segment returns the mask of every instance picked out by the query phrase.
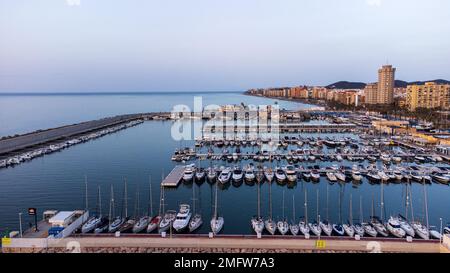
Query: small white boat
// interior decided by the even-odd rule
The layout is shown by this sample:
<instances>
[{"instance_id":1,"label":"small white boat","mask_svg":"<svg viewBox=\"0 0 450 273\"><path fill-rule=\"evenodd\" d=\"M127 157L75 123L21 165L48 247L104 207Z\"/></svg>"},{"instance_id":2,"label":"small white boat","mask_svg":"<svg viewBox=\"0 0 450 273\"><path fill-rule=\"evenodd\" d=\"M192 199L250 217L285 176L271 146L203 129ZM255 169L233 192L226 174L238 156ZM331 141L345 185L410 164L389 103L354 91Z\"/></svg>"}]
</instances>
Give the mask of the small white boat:
<instances>
[{"instance_id":1,"label":"small white boat","mask_svg":"<svg viewBox=\"0 0 450 273\"><path fill-rule=\"evenodd\" d=\"M194 175L194 170L193 166L187 166L184 171L183 176L183 180L186 181L191 181L193 179Z\"/></svg>"},{"instance_id":2,"label":"small white boat","mask_svg":"<svg viewBox=\"0 0 450 273\"><path fill-rule=\"evenodd\" d=\"M436 239L441 240L442 236L442 234L436 230L435 231L434 227L430 227L429 233L431 238L432 238Z\"/></svg>"},{"instance_id":3,"label":"small white boat","mask_svg":"<svg viewBox=\"0 0 450 273\"><path fill-rule=\"evenodd\" d=\"M206 173L205 175L205 170L202 168L198 168L195 173L195 177L196 181L203 181L203 178L204 180Z\"/></svg>"},{"instance_id":4,"label":"small white boat","mask_svg":"<svg viewBox=\"0 0 450 273\"><path fill-rule=\"evenodd\" d=\"M400 226L406 233L409 236L413 237L415 236L415 232L411 225L409 223L407 219L401 215L399 215L397 219L398 219Z\"/></svg>"},{"instance_id":5,"label":"small white boat","mask_svg":"<svg viewBox=\"0 0 450 273\"><path fill-rule=\"evenodd\" d=\"M416 234L417 235L421 238L425 240L429 240L430 236L429 231L427 227L421 223L417 221L410 223Z\"/></svg>"},{"instance_id":6,"label":"small white boat","mask_svg":"<svg viewBox=\"0 0 450 273\"><path fill-rule=\"evenodd\" d=\"M277 227L278 231L282 234L280 235L285 235L289 230L289 225L287 221L278 221L277 223Z\"/></svg>"},{"instance_id":7,"label":"small white boat","mask_svg":"<svg viewBox=\"0 0 450 273\"><path fill-rule=\"evenodd\" d=\"M285 170L286 176L288 181L293 182L297 181L297 173L294 167L295 166L289 165L286 168L286 172Z\"/></svg>"},{"instance_id":8,"label":"small white boat","mask_svg":"<svg viewBox=\"0 0 450 273\"><path fill-rule=\"evenodd\" d=\"M222 217L213 217L210 223L212 232L216 235L217 234L222 230L224 223L224 218Z\"/></svg>"},{"instance_id":9,"label":"small white boat","mask_svg":"<svg viewBox=\"0 0 450 273\"><path fill-rule=\"evenodd\" d=\"M186 228L189 224L192 214L190 211L190 206L186 204L181 204L180 207L179 212L178 212L174 221L172 225L174 229L178 232L179 232Z\"/></svg>"},{"instance_id":10,"label":"small white boat","mask_svg":"<svg viewBox=\"0 0 450 273\"><path fill-rule=\"evenodd\" d=\"M281 168L277 167L275 172L275 176L278 182L284 182L286 180L286 176L284 171Z\"/></svg>"},{"instance_id":11,"label":"small white boat","mask_svg":"<svg viewBox=\"0 0 450 273\"><path fill-rule=\"evenodd\" d=\"M363 223L361 224L364 230L364 232L372 237L376 237L378 233L377 231L371 224L367 223Z\"/></svg>"},{"instance_id":12,"label":"small white boat","mask_svg":"<svg viewBox=\"0 0 450 273\"><path fill-rule=\"evenodd\" d=\"M312 170L310 176L311 174L311 179L314 181L319 181L320 179L320 175L318 171L316 170Z\"/></svg>"},{"instance_id":13,"label":"small white boat","mask_svg":"<svg viewBox=\"0 0 450 273\"><path fill-rule=\"evenodd\" d=\"M371 218L370 224L374 227L378 234L383 235L381 236L387 237L389 235L388 231L384 225L379 218L374 216L374 217Z\"/></svg>"},{"instance_id":14,"label":"small white boat","mask_svg":"<svg viewBox=\"0 0 450 273\"><path fill-rule=\"evenodd\" d=\"M251 223L252 227L256 234L262 234L262 233L264 229L264 222L262 218L260 217L253 217L251 221Z\"/></svg>"},{"instance_id":15,"label":"small white boat","mask_svg":"<svg viewBox=\"0 0 450 273\"><path fill-rule=\"evenodd\" d=\"M332 182L336 182L337 180L337 178L333 172L327 172L326 175L329 181Z\"/></svg>"},{"instance_id":16,"label":"small white boat","mask_svg":"<svg viewBox=\"0 0 450 273\"><path fill-rule=\"evenodd\" d=\"M397 218L392 217L391 216L386 224L386 226L387 230L393 235L398 238L402 238L405 237L406 233L405 230L403 230Z\"/></svg>"},{"instance_id":17,"label":"small white boat","mask_svg":"<svg viewBox=\"0 0 450 273\"><path fill-rule=\"evenodd\" d=\"M268 182L272 182L274 177L274 173L272 169L270 168L264 168L264 175L266 179Z\"/></svg>"}]
</instances>

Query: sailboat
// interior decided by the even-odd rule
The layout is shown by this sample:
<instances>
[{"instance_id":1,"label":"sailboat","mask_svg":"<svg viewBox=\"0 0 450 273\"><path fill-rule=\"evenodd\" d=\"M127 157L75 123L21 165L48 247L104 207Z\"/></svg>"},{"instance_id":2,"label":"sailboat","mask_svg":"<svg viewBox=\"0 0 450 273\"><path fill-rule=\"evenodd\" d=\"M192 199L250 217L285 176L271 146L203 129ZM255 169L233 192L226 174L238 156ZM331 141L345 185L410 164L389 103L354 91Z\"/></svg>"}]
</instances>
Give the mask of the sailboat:
<instances>
[{"instance_id":1,"label":"sailboat","mask_svg":"<svg viewBox=\"0 0 450 273\"><path fill-rule=\"evenodd\" d=\"M194 215L191 219L189 223L189 232L192 232L198 229L203 223L201 214L197 213L196 212L196 206L195 191L195 187L193 187L193 199L192 197L193 203L193 215ZM199 188L200 190L200 187Z\"/></svg>"},{"instance_id":2,"label":"sailboat","mask_svg":"<svg viewBox=\"0 0 450 273\"><path fill-rule=\"evenodd\" d=\"M352 196L350 193L349 210L349 218L347 224L343 224L343 228L346 234L350 237L354 237L355 233L355 229L353 223L352 203Z\"/></svg>"},{"instance_id":3,"label":"sailboat","mask_svg":"<svg viewBox=\"0 0 450 273\"><path fill-rule=\"evenodd\" d=\"M364 231L363 220L362 200L362 196L360 196L360 208L359 217L359 221L358 223L354 223L354 229L355 233L361 237L365 236L364 235ZM376 236L376 231L375 234Z\"/></svg>"},{"instance_id":4,"label":"sailboat","mask_svg":"<svg viewBox=\"0 0 450 273\"><path fill-rule=\"evenodd\" d=\"M265 222L265 227L268 232L272 235L274 235L276 231L277 227L276 224L272 219L272 201L271 190L271 186L272 182L269 182L269 217Z\"/></svg>"},{"instance_id":5,"label":"sailboat","mask_svg":"<svg viewBox=\"0 0 450 273\"><path fill-rule=\"evenodd\" d=\"M310 234L310 229L308 223L307 205L307 192L305 187L304 209L304 218L300 220L299 224L299 228L303 235L304 234L305 236Z\"/></svg>"},{"instance_id":6,"label":"sailboat","mask_svg":"<svg viewBox=\"0 0 450 273\"><path fill-rule=\"evenodd\" d=\"M113 185L111 185L111 199L110 204L109 223L108 232L116 232L125 221L125 219L120 216L115 217L115 207L114 194Z\"/></svg>"},{"instance_id":7,"label":"sailboat","mask_svg":"<svg viewBox=\"0 0 450 273\"><path fill-rule=\"evenodd\" d=\"M224 224L224 218L219 216L218 217L217 208L218 189L218 185L216 183L215 198L215 206L214 213L213 217L210 222L211 229L214 235L218 234L222 229Z\"/></svg>"},{"instance_id":8,"label":"sailboat","mask_svg":"<svg viewBox=\"0 0 450 273\"><path fill-rule=\"evenodd\" d=\"M316 202L317 200L316 209L316 218L317 220L309 224L310 231L317 236L320 236L322 232L321 224L320 220L319 211L319 192L317 189L317 197Z\"/></svg>"},{"instance_id":9,"label":"sailboat","mask_svg":"<svg viewBox=\"0 0 450 273\"><path fill-rule=\"evenodd\" d=\"M133 227L133 233L138 233L142 231L148 227L148 223L149 224L153 213L151 208L148 213L147 215L143 216L138 219ZM149 203L150 207L152 207L151 200L151 178L149 175Z\"/></svg>"},{"instance_id":10,"label":"sailboat","mask_svg":"<svg viewBox=\"0 0 450 273\"><path fill-rule=\"evenodd\" d=\"M341 203L341 196L342 192L340 190L339 193L338 203L339 207L339 222L334 224L332 224L332 228L335 233L339 236L343 236L345 233L345 231L342 224L341 209L342 204ZM327 209L328 211L328 208Z\"/></svg>"},{"instance_id":11,"label":"sailboat","mask_svg":"<svg viewBox=\"0 0 450 273\"><path fill-rule=\"evenodd\" d=\"M120 226L119 231L125 233L131 231L134 226L136 222L135 218L132 218L128 217L128 206L127 187L127 181L125 180L124 202L125 202L125 222ZM135 213L136 215L137 206L137 202L135 205ZM136 195L138 195L138 191L139 192L137 189Z\"/></svg>"},{"instance_id":12,"label":"sailboat","mask_svg":"<svg viewBox=\"0 0 450 273\"><path fill-rule=\"evenodd\" d=\"M326 207L327 216L325 220L324 221L320 221L319 224L321 228L321 229L327 236L331 236L333 231L333 227L329 221L328 222L329 216L329 186L327 183L326 190L327 188L326 197L326 203L327 209ZM319 200L319 190L317 190L317 200ZM318 201L318 205L319 207L319 203Z\"/></svg>"},{"instance_id":13,"label":"sailboat","mask_svg":"<svg viewBox=\"0 0 450 273\"><path fill-rule=\"evenodd\" d=\"M252 227L256 234L262 234L262 233L264 229L264 222L261 216L260 209L260 181L262 180L260 176L258 174L257 177L257 216L256 216L252 218L251 223Z\"/></svg>"},{"instance_id":14,"label":"sailboat","mask_svg":"<svg viewBox=\"0 0 450 273\"><path fill-rule=\"evenodd\" d=\"M425 240L429 240L430 236L429 230L428 228L428 224L426 225L422 224L420 221L416 221L414 220L414 216L412 200L412 194L410 190L411 204L411 215L412 219L411 223L410 223L416 234L421 238ZM425 189L425 185L423 182L424 188L424 199L426 199ZM428 222L427 208L426 206L426 216ZM426 204L426 200L424 200L425 205Z\"/></svg>"},{"instance_id":15,"label":"sailboat","mask_svg":"<svg viewBox=\"0 0 450 273\"><path fill-rule=\"evenodd\" d=\"M296 222L295 217L295 197L293 194L292 198L293 210L293 214L292 223L289 225L289 229L290 231L294 236L298 234L299 230L299 226Z\"/></svg>"},{"instance_id":16,"label":"sailboat","mask_svg":"<svg viewBox=\"0 0 450 273\"><path fill-rule=\"evenodd\" d=\"M389 234L383 222L383 210L384 206L383 201L383 192L382 187L383 189L383 183L381 183L381 193L380 206L381 218L378 217L373 215L373 212L370 221L370 223L374 228L377 232L379 234L385 237L387 237ZM373 204L374 200L372 198L372 209L374 205Z\"/></svg>"},{"instance_id":17,"label":"sailboat","mask_svg":"<svg viewBox=\"0 0 450 273\"><path fill-rule=\"evenodd\" d=\"M162 196L161 200L163 209L164 215L161 220L159 224L158 231L159 233L167 231L171 226L173 221L175 220L177 212L173 210L169 210L165 211L165 202L164 187L162 187Z\"/></svg>"},{"instance_id":18,"label":"sailboat","mask_svg":"<svg viewBox=\"0 0 450 273\"><path fill-rule=\"evenodd\" d=\"M100 222L94 230L94 233L102 233L108 230L109 224L109 218L102 215L102 208L100 186L98 188L98 213L100 217Z\"/></svg>"},{"instance_id":19,"label":"sailboat","mask_svg":"<svg viewBox=\"0 0 450 273\"><path fill-rule=\"evenodd\" d=\"M101 202L100 199L100 185L98 188L97 211L95 212L98 214L97 215L90 217L87 222L83 224L82 229L82 233L88 233L94 230L100 225L102 221L101 222L102 216L100 212L99 214L99 202ZM87 185L87 179L85 176L86 196L86 212L88 209L88 204Z\"/></svg>"},{"instance_id":20,"label":"sailboat","mask_svg":"<svg viewBox=\"0 0 450 273\"><path fill-rule=\"evenodd\" d=\"M283 235L285 235L289 230L289 225L286 220L285 217L285 212L284 214L285 208L285 191L283 191L282 200L282 214L283 220L277 222L277 228L279 232Z\"/></svg>"},{"instance_id":21,"label":"sailboat","mask_svg":"<svg viewBox=\"0 0 450 273\"><path fill-rule=\"evenodd\" d=\"M161 185L160 190L160 201L158 214L151 219L147 227L146 233L150 233L152 232L158 228L162 218L162 210L161 212L162 206L162 194L163 188ZM151 185L150 186L150 216L153 215L153 205Z\"/></svg>"}]
</instances>

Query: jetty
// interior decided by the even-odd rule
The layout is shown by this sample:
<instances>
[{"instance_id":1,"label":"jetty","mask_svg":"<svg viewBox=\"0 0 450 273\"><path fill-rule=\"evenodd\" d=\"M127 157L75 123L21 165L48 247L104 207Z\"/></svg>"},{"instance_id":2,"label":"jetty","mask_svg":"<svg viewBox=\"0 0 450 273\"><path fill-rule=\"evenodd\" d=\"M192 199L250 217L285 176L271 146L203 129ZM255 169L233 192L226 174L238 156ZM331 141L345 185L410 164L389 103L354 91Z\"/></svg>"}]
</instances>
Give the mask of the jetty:
<instances>
[{"instance_id":1,"label":"jetty","mask_svg":"<svg viewBox=\"0 0 450 273\"><path fill-rule=\"evenodd\" d=\"M181 180L182 179L185 167L181 165L176 165L178 166L175 166L166 178L165 177L161 183L162 188L163 187L177 187Z\"/></svg>"}]
</instances>

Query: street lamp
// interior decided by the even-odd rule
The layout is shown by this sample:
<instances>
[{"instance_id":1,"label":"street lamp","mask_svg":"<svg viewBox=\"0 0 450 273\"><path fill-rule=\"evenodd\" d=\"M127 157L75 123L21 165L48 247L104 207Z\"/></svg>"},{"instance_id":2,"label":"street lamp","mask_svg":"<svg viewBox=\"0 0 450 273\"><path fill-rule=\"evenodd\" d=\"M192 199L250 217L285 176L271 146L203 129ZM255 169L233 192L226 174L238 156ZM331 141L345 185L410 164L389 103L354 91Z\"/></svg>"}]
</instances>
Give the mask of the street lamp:
<instances>
[{"instance_id":1,"label":"street lamp","mask_svg":"<svg viewBox=\"0 0 450 273\"><path fill-rule=\"evenodd\" d=\"M22 224L22 212L17 213L19 214L19 221L20 235L21 239L23 237Z\"/></svg>"}]
</instances>

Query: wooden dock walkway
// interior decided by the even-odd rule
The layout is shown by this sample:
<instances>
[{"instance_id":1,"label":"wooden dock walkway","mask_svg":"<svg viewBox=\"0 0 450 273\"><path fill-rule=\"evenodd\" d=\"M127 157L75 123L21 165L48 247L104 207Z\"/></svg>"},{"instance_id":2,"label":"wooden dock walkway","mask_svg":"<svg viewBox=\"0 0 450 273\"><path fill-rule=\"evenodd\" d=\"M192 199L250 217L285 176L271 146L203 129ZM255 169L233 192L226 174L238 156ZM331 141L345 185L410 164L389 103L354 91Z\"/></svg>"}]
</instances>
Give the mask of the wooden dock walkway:
<instances>
[{"instance_id":1,"label":"wooden dock walkway","mask_svg":"<svg viewBox=\"0 0 450 273\"><path fill-rule=\"evenodd\" d=\"M185 168L183 165L177 165L161 183L161 186L164 187L177 187L181 180L182 179Z\"/></svg>"}]
</instances>

